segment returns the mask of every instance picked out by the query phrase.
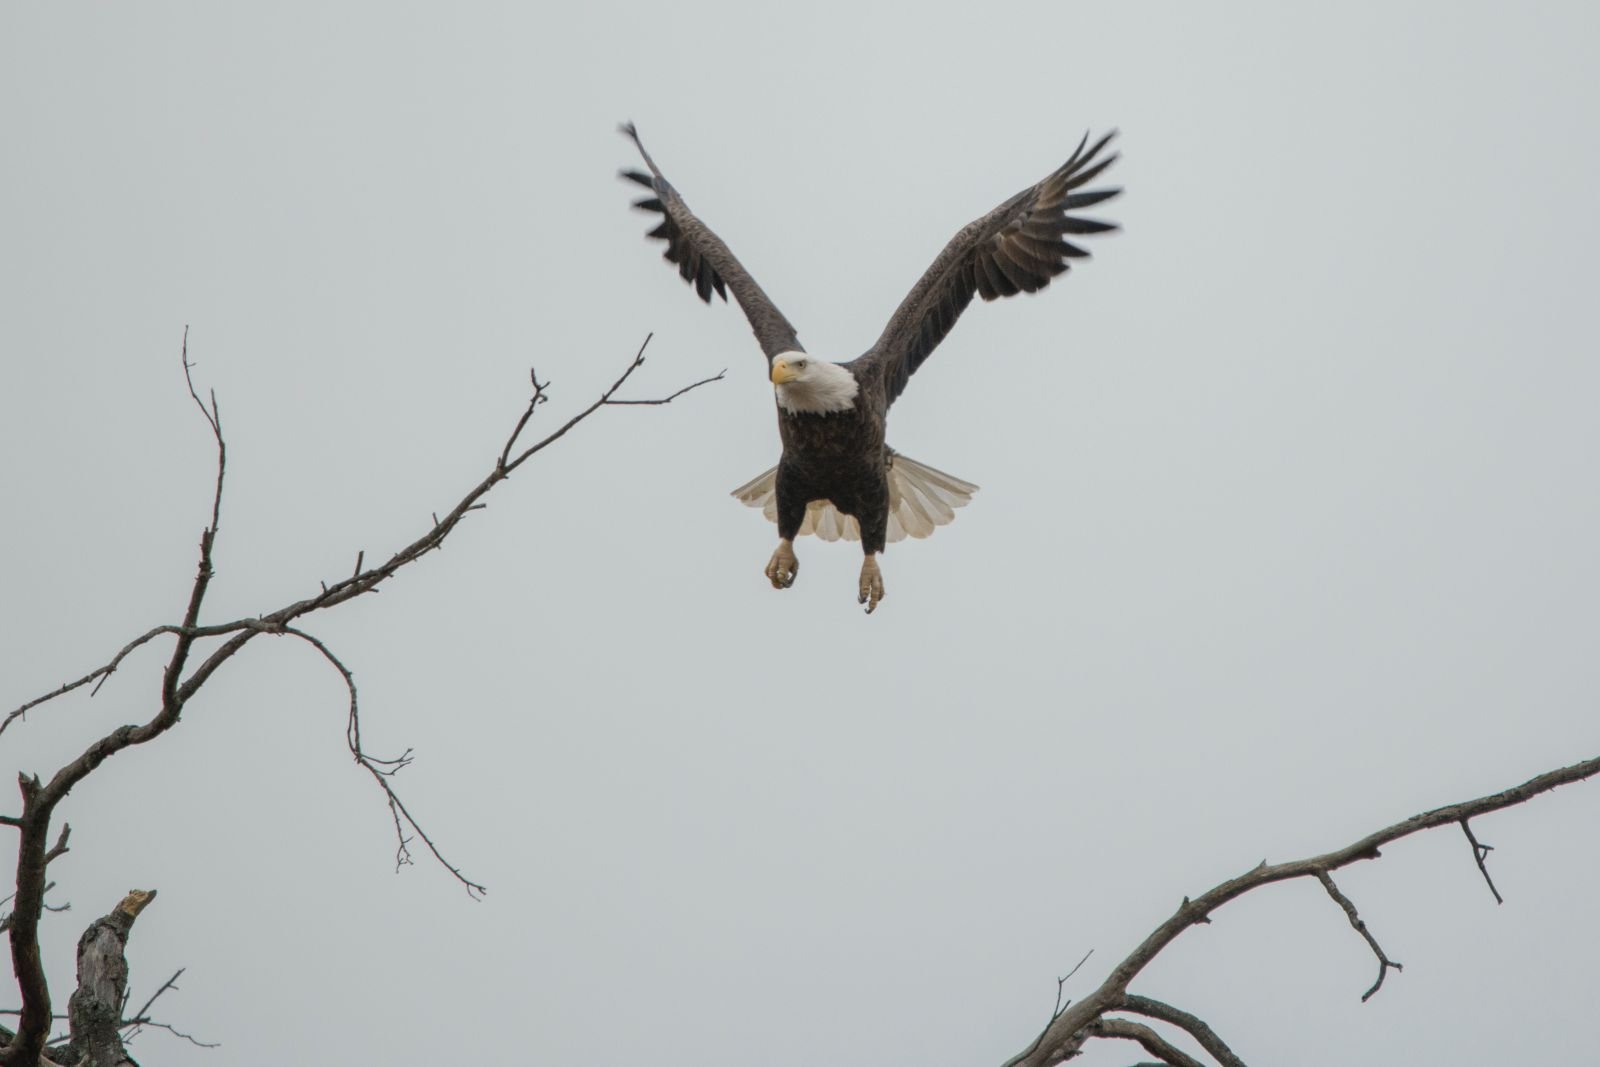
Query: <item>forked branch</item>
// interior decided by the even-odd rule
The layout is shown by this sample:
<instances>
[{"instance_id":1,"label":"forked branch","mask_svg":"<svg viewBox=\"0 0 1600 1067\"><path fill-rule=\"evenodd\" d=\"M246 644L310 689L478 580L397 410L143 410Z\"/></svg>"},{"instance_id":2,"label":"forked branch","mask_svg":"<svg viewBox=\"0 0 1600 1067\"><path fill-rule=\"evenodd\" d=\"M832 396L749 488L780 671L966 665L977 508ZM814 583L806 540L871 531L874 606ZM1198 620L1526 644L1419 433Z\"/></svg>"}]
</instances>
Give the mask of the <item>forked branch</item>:
<instances>
[{"instance_id":1,"label":"forked branch","mask_svg":"<svg viewBox=\"0 0 1600 1067\"><path fill-rule=\"evenodd\" d=\"M1243 1067L1242 1061L1198 1017L1160 1002L1128 993L1128 985L1177 937L1192 926L1210 922L1213 911L1232 900L1269 884L1300 878L1316 878L1379 960L1379 977L1362 996L1363 1001L1376 994L1389 970L1401 971L1401 965L1386 954L1360 916L1354 904L1335 884L1331 873L1358 862L1380 858L1380 848L1405 837L1450 824L1459 824L1467 833L1483 876L1487 847L1478 843L1467 824L1471 819L1521 804L1561 786L1600 775L1600 757L1544 773L1500 792L1420 813L1377 831L1332 852L1284 863L1262 864L1191 899L1185 898L1174 914L1147 936L1092 993L1058 1012L1044 1031L1022 1051L1007 1061L1005 1067L1046 1067L1075 1056L1089 1037L1117 1037L1140 1041L1147 1051L1170 1064L1188 1064L1194 1060L1175 1048L1176 1057L1147 1040L1149 1028L1105 1017L1110 1011L1134 1012L1187 1031L1222 1067Z\"/></svg>"},{"instance_id":2,"label":"forked branch","mask_svg":"<svg viewBox=\"0 0 1600 1067\"><path fill-rule=\"evenodd\" d=\"M1503 904L1504 900L1494 883L1487 867L1488 854L1493 850L1493 846L1480 843L1474 834L1467 818L1462 818L1459 823L1473 851L1475 861L1485 881L1497 904Z\"/></svg>"},{"instance_id":3,"label":"forked branch","mask_svg":"<svg viewBox=\"0 0 1600 1067\"><path fill-rule=\"evenodd\" d=\"M466 514L484 507L483 498L522 464L557 441L605 405L618 404L666 404L722 375L690 384L659 400L621 401L615 396L643 364L648 337L616 380L593 402L540 440L515 451L538 406L546 401L548 384L533 377L533 394L487 475L441 518L435 513L430 529L377 566L365 566L365 553L358 553L353 574L332 583L322 582L317 592L264 615L204 625L199 620L214 573L213 556L220 525L227 452L216 394L204 400L195 385L188 356L186 328L181 353L186 389L207 423L218 453L209 525L201 532L197 569L180 623L158 625L128 642L103 665L15 708L0 723L0 733L33 709L94 683L94 694L134 651L163 636L174 638L152 716L140 725L124 725L101 737L45 781L28 773L20 776L21 814L0 814L0 826L19 830L16 905L6 927L22 1000L18 1032L0 1047L0 1065L34 1065L43 1053L53 1015L37 938L48 863L66 850L66 829L54 848L47 847L54 810L73 788L111 756L160 736L177 723L184 708L211 676L259 634L292 635L310 644L343 675L350 698L348 738L353 759L368 772L383 792L397 832L399 862L409 862L408 843L419 837L439 862L476 897L484 888L447 861L398 796L390 780L409 760L409 752L392 761L371 756L361 747L357 694L352 673L323 642L293 625L297 620L373 591L400 570L440 547ZM222 640L204 651L200 646L213 639ZM139 1025L162 1025L137 1017Z\"/></svg>"},{"instance_id":4,"label":"forked branch","mask_svg":"<svg viewBox=\"0 0 1600 1067\"><path fill-rule=\"evenodd\" d=\"M1367 943L1378 960L1379 970L1375 983L1360 997L1363 1002L1371 998L1381 987L1389 969L1403 971L1403 965L1390 959L1378 943L1375 937L1360 916L1353 902L1340 891L1327 871L1319 870L1314 873L1329 896L1345 913L1352 927Z\"/></svg>"}]
</instances>

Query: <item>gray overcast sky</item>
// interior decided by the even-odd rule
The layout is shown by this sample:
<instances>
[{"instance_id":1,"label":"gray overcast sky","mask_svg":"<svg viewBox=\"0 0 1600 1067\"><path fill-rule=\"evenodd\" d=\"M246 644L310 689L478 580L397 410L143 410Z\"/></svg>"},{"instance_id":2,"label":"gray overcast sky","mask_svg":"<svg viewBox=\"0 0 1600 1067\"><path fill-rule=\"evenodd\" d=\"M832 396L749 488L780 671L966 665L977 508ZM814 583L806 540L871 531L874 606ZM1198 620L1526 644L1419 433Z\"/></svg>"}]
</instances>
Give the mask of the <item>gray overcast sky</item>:
<instances>
[{"instance_id":1,"label":"gray overcast sky","mask_svg":"<svg viewBox=\"0 0 1600 1067\"><path fill-rule=\"evenodd\" d=\"M410 540L484 474L522 406L529 363L555 383L544 426L590 400L654 330L636 395L659 394L728 366L728 379L665 409L609 410L502 488L437 557L313 626L358 673L371 747L418 752L404 795L454 861L491 889L482 905L427 863L395 878L382 799L344 754L340 679L304 647L259 642L231 664L160 744L116 758L70 798L74 850L51 869L74 912L49 918L45 948L64 1004L77 933L132 885L160 888L131 941L136 994L189 967L164 1015L225 1047L210 1054L147 1035L135 1055L177 1065L324 1061L726 1064L995 1064L1020 1048L1047 1016L1056 976L1096 949L1069 994L1086 989L1180 900L1256 863L1321 851L1431 805L1485 793L1595 752L1599 379L1593 328L1600 169L1594 4L1446 3L766 4L686 2L671 5L7 4L0 13L0 483L7 509L0 635L8 707L87 670L146 627L180 615L208 505L212 451L177 373L184 324L201 385L218 391L232 451L211 620L270 610ZM1371 955L1316 886L1286 885L1249 897L1184 937L1136 987L1204 1014L1253 1064L1572 1062L1588 1054L1599 973L1593 788L1573 788L1481 824L1507 905L1495 908L1457 834L1408 842L1342 881L1403 971L1366 1005ZM797 587L778 595L761 579L774 531L726 494L777 457L760 352L734 307L703 308L660 260L614 171L635 162L614 124L631 117L670 176L824 357L854 358L952 232L1063 161L1085 129L1121 128L1119 234L1044 295L971 308L895 409L890 443L984 488L953 525L884 556L888 599L870 620L854 604L855 548L803 541ZM149 716L159 664L137 657L95 698L50 707L4 738L4 767L48 772L109 726ZM1136 1050L1106 1046L1083 1062L1123 1065Z\"/></svg>"}]
</instances>

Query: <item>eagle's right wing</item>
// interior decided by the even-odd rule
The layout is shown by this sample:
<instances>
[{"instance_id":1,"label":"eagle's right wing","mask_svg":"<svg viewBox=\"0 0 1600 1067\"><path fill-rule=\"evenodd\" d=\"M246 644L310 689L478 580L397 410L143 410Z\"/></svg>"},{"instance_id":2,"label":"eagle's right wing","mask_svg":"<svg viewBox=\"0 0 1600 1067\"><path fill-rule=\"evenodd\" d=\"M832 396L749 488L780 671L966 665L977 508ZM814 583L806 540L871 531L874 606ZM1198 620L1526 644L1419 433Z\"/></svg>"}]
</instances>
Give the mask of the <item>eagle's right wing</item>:
<instances>
[{"instance_id":1,"label":"eagle's right wing","mask_svg":"<svg viewBox=\"0 0 1600 1067\"><path fill-rule=\"evenodd\" d=\"M713 291L725 299L730 288L769 360L787 351L803 351L793 327L715 233L696 216L662 174L644 148L632 123L621 126L621 131L633 140L651 173L624 170L621 175L651 190L653 195L635 202L635 207L662 215L662 222L648 235L667 241L664 258L677 265L681 277L695 287L700 298L709 304Z\"/></svg>"}]
</instances>

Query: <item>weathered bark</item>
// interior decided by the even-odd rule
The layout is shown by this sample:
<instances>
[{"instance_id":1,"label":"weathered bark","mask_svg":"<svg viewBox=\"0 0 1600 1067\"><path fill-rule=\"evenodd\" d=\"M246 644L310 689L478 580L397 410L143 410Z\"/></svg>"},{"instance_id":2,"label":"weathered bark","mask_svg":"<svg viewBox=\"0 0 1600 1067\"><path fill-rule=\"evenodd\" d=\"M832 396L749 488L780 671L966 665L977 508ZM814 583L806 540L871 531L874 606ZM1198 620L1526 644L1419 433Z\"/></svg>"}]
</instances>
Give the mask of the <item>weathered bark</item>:
<instances>
[{"instance_id":1,"label":"weathered bark","mask_svg":"<svg viewBox=\"0 0 1600 1067\"><path fill-rule=\"evenodd\" d=\"M6 921L12 952L13 968L23 1000L17 1033L8 1036L4 1048L0 1050L0 1063L12 1067L34 1067L44 1049L52 1018L48 987L38 944L38 925L43 912L47 867L53 859L66 852L70 828L64 825L56 845L46 849L54 800L35 775L18 774L24 813L7 821L19 830L16 890L13 911Z\"/></svg>"},{"instance_id":2,"label":"weathered bark","mask_svg":"<svg viewBox=\"0 0 1600 1067\"><path fill-rule=\"evenodd\" d=\"M70 1050L64 1061L80 1067L119 1067L135 1063L127 1055L119 1032L123 1024L122 1012L127 993L128 971L125 950L130 928L140 912L156 895L156 891L132 890L112 912L90 924L80 939L77 954L77 988L69 1000Z\"/></svg>"}]
</instances>

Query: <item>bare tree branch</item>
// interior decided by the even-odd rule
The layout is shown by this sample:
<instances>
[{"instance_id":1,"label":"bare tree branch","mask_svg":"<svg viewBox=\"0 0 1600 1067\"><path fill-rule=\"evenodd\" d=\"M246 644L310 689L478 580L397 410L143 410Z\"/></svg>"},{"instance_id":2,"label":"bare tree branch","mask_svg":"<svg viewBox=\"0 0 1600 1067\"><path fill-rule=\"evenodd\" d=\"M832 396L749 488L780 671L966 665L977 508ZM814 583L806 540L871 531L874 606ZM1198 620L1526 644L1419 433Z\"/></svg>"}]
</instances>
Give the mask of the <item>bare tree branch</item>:
<instances>
[{"instance_id":1,"label":"bare tree branch","mask_svg":"<svg viewBox=\"0 0 1600 1067\"><path fill-rule=\"evenodd\" d=\"M203 1041L186 1032L179 1030L171 1024L154 1020L149 1015L149 1011L156 1001L167 991L177 989L176 982L187 968L179 968L145 1003L133 1016L124 1018L120 1024L124 1042L131 1043L144 1028L154 1028L166 1031L199 1047L206 1048L220 1048L220 1043Z\"/></svg>"},{"instance_id":2,"label":"bare tree branch","mask_svg":"<svg viewBox=\"0 0 1600 1067\"><path fill-rule=\"evenodd\" d=\"M182 343L181 354L185 380L189 394L212 430L218 449L217 474L213 503L211 529L214 535L220 524L220 509L226 460L226 447L221 428L219 411L215 390L210 391L210 408L200 399L195 388L191 372L193 367L187 356L187 340L189 328L186 324Z\"/></svg>"},{"instance_id":3,"label":"bare tree branch","mask_svg":"<svg viewBox=\"0 0 1600 1067\"><path fill-rule=\"evenodd\" d=\"M51 905L46 901L41 901L43 911L59 913L71 911L71 904ZM14 912L0 918L0 934L10 929ZM52 881L45 884L42 891L41 897L55 888L56 883ZM15 894L11 893L0 899L0 906L14 899Z\"/></svg>"},{"instance_id":4,"label":"bare tree branch","mask_svg":"<svg viewBox=\"0 0 1600 1067\"><path fill-rule=\"evenodd\" d=\"M171 1024L144 1018L136 1018L124 1024L137 1027L136 1028L154 1028L163 1030L200 1048L212 1049L221 1047L221 1042L206 1042L186 1032L180 1030ZM138 1033L136 1029L125 1037L126 1042L131 1043Z\"/></svg>"},{"instance_id":5,"label":"bare tree branch","mask_svg":"<svg viewBox=\"0 0 1600 1067\"><path fill-rule=\"evenodd\" d=\"M1092 1032L1091 1026L1126 1002L1128 984L1185 930L1210 921L1211 913L1233 899L1270 884L1298 878L1317 878L1372 948L1380 963L1379 980L1362 1000L1374 994L1389 968L1400 969L1379 947L1349 901L1332 883L1331 873L1356 862L1380 858L1380 848L1408 836L1450 824L1456 824L1523 803L1559 787L1600 775L1600 756L1569 766L1555 769L1500 792L1422 812L1374 832L1342 848L1316 856L1273 865L1264 862L1249 871L1216 886L1192 900L1186 897L1173 915L1157 927L1107 977L1095 991L1065 1009L1024 1050L1006 1062L1005 1067L1046 1067L1076 1054L1088 1036L1106 1036Z\"/></svg>"},{"instance_id":6,"label":"bare tree branch","mask_svg":"<svg viewBox=\"0 0 1600 1067\"><path fill-rule=\"evenodd\" d=\"M0 724L0 735L16 719L25 717L29 710L75 690L91 682L96 682L95 688L91 691L91 695L97 694L101 685L115 672L127 655L161 634L177 633L177 628L169 624L155 627L129 642L106 664L97 668L74 682L66 683L54 690L27 702L10 712Z\"/></svg>"},{"instance_id":7,"label":"bare tree branch","mask_svg":"<svg viewBox=\"0 0 1600 1067\"><path fill-rule=\"evenodd\" d=\"M166 992L177 988L175 984L186 968L180 968L159 987L131 1019L125 1019L121 1024L123 1028L133 1027L147 1024L149 1010L160 997Z\"/></svg>"},{"instance_id":8,"label":"bare tree branch","mask_svg":"<svg viewBox=\"0 0 1600 1067\"><path fill-rule=\"evenodd\" d=\"M1462 818L1459 823L1473 850L1475 861L1487 885L1494 897L1497 904L1503 904L1504 900L1494 883L1486 866L1487 854L1493 850L1493 846L1481 844L1474 835L1467 818Z\"/></svg>"},{"instance_id":9,"label":"bare tree branch","mask_svg":"<svg viewBox=\"0 0 1600 1067\"><path fill-rule=\"evenodd\" d=\"M1378 960L1380 970L1374 984L1362 995L1361 999L1364 1003L1380 989L1389 969L1403 971L1403 965L1390 959L1375 939L1351 900L1339 890L1328 871L1320 870L1314 872L1327 893L1344 911L1351 925L1366 941Z\"/></svg>"},{"instance_id":10,"label":"bare tree branch","mask_svg":"<svg viewBox=\"0 0 1600 1067\"><path fill-rule=\"evenodd\" d=\"M45 855L44 859L46 864L54 860L69 850L67 843L71 830L70 824L63 824L61 832L56 843Z\"/></svg>"},{"instance_id":11,"label":"bare tree branch","mask_svg":"<svg viewBox=\"0 0 1600 1067\"><path fill-rule=\"evenodd\" d=\"M548 382L541 383L538 379L535 369L530 368L530 380L533 391L527 406L508 437L500 454L496 469L501 470L507 469L510 453L527 424L534 414L538 405L546 402ZM358 556L356 568L357 575L361 570L361 556ZM652 335L647 335L641 350L648 344Z\"/></svg>"},{"instance_id":12,"label":"bare tree branch","mask_svg":"<svg viewBox=\"0 0 1600 1067\"><path fill-rule=\"evenodd\" d=\"M1035 1039L1034 1044L1024 1051L1024 1055L1035 1051L1049 1031L1051 1026L1072 1001L1063 999L1065 985L1081 968L1094 953L1091 948L1066 975L1058 978L1056 999L1048 1020Z\"/></svg>"},{"instance_id":13,"label":"bare tree branch","mask_svg":"<svg viewBox=\"0 0 1600 1067\"><path fill-rule=\"evenodd\" d=\"M214 572L213 554L219 530L227 455L216 394L203 401L193 379L186 328L180 356L187 391L208 425L218 450L210 523L201 533L197 570L180 624L157 626L129 642L104 665L14 709L0 724L0 732L35 707L94 682L96 691L130 653L161 635L175 638L161 681L159 701L152 717L141 725L124 725L99 738L44 782L36 775L21 774L22 814L0 816L0 824L19 830L15 907L6 927L22 1002L17 1033L0 1048L0 1065L33 1066L44 1052L53 1015L37 937L48 863L66 850L66 827L54 848L46 848L54 810L74 787L113 755L154 739L176 725L186 705L218 669L259 634L291 634L314 645L345 677L351 700L351 754L382 788L396 828L401 863L409 861L407 828L422 839L436 859L475 896L485 891L450 864L408 811L388 779L409 762L409 751L393 761L369 756L360 746L355 684L351 673L322 642L292 625L296 620L371 592L404 567L440 547L466 514L483 508L482 498L519 466L561 438L612 399L643 362L649 336L618 378L593 402L549 434L512 456L518 440L544 398L547 385L532 377L534 393L487 476L420 537L376 567L365 567L365 553L358 553L354 573L341 581L320 584L319 592L261 616L202 626L199 619ZM194 666L189 663L202 641L225 638ZM638 402L665 404L720 376L686 386L660 401Z\"/></svg>"},{"instance_id":14,"label":"bare tree branch","mask_svg":"<svg viewBox=\"0 0 1600 1067\"><path fill-rule=\"evenodd\" d=\"M369 592L399 569L439 546L468 511L480 510L479 501L492 488L530 458L559 440L601 407L634 404L664 405L699 387L722 379L722 374L698 381L658 400L636 401L612 400L615 394L644 362L644 351L650 340L650 335L619 377L597 399L552 432L511 459L510 454L537 406L547 400L548 383L533 377L534 395L506 442L494 470L441 519L434 515L434 527L380 566L363 570L364 553L359 554L355 574L330 586L324 584L317 595L293 603L269 614L211 625L157 626L130 642L111 661L80 678L15 708L0 725L0 730L35 707L113 673L126 655L154 638L167 634L194 639L275 631L276 626ZM220 422L214 406L207 410L190 382L189 390L215 434L220 434ZM213 532L220 521L220 495L213 502ZM225 450L219 443L219 492ZM185 374L189 376L185 342Z\"/></svg>"},{"instance_id":15,"label":"bare tree branch","mask_svg":"<svg viewBox=\"0 0 1600 1067\"><path fill-rule=\"evenodd\" d=\"M723 380L727 372L726 368L717 374L685 386L664 398L654 399L608 399L604 403L615 406L657 406L667 404L691 390L713 382Z\"/></svg>"},{"instance_id":16,"label":"bare tree branch","mask_svg":"<svg viewBox=\"0 0 1600 1067\"><path fill-rule=\"evenodd\" d=\"M17 1033L0 1052L0 1063L31 1067L42 1053L53 1015L38 942L38 924L43 911L48 831L48 819L38 817L41 783L37 777L20 774L18 781L23 801L23 815L18 850L15 902L7 931L12 952L13 969L22 999Z\"/></svg>"},{"instance_id":17,"label":"bare tree branch","mask_svg":"<svg viewBox=\"0 0 1600 1067\"><path fill-rule=\"evenodd\" d=\"M1116 1019L1101 1019L1087 1026L1089 1037L1112 1038L1137 1041L1148 1052L1157 1057L1159 1062L1174 1067L1206 1067L1200 1061L1173 1046L1148 1026L1126 1020Z\"/></svg>"},{"instance_id":18,"label":"bare tree branch","mask_svg":"<svg viewBox=\"0 0 1600 1067\"><path fill-rule=\"evenodd\" d=\"M1138 995L1131 994L1124 996L1116 1008L1139 1014L1177 1026L1188 1033L1223 1067L1245 1067L1244 1063L1220 1037L1199 1017L1155 999Z\"/></svg>"},{"instance_id":19,"label":"bare tree branch","mask_svg":"<svg viewBox=\"0 0 1600 1067\"><path fill-rule=\"evenodd\" d=\"M349 698L349 716L347 730L347 743L354 760L370 773L385 794L395 825L398 842L397 867L410 864L409 839L401 825L409 826L414 834L421 839L440 864L467 889L468 895L480 900L487 889L463 875L460 869L446 860L434 842L410 814L390 783L389 778L410 762L409 750L399 758L387 760L370 757L361 747L357 688L353 674L321 640L306 632L293 627L285 627L283 632L308 642L340 673L346 685Z\"/></svg>"}]
</instances>

